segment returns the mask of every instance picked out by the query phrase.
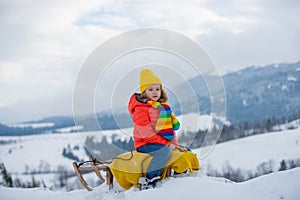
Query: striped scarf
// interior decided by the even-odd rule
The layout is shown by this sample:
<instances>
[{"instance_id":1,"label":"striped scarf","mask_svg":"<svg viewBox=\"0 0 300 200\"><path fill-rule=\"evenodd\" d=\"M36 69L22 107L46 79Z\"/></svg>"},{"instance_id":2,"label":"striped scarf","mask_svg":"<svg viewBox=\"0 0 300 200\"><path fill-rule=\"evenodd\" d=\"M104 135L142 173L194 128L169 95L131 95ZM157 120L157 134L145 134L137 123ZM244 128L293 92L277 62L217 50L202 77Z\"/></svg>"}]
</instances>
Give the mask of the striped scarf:
<instances>
[{"instance_id":1,"label":"striped scarf","mask_svg":"<svg viewBox=\"0 0 300 200\"><path fill-rule=\"evenodd\" d=\"M160 108L160 111L157 122L155 128L159 135L160 135L169 141L172 141L174 138L174 130L178 130L180 126L180 124L178 120L176 118L174 114L171 110L169 106L166 102L162 102L162 103L150 100L148 100L147 103L156 109Z\"/></svg>"}]
</instances>

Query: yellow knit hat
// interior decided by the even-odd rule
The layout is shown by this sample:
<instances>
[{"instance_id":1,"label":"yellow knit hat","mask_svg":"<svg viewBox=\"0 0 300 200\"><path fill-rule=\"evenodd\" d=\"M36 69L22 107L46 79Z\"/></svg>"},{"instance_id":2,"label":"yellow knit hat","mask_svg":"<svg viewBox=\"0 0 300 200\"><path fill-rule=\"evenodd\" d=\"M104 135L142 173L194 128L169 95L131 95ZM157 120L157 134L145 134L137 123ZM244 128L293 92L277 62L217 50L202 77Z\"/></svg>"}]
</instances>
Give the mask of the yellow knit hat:
<instances>
[{"instance_id":1,"label":"yellow knit hat","mask_svg":"<svg viewBox=\"0 0 300 200\"><path fill-rule=\"evenodd\" d=\"M150 69L144 68L146 69L142 69L140 73L140 93L143 93L150 85L155 84L157 83L162 85L162 82L159 77L157 77Z\"/></svg>"}]
</instances>

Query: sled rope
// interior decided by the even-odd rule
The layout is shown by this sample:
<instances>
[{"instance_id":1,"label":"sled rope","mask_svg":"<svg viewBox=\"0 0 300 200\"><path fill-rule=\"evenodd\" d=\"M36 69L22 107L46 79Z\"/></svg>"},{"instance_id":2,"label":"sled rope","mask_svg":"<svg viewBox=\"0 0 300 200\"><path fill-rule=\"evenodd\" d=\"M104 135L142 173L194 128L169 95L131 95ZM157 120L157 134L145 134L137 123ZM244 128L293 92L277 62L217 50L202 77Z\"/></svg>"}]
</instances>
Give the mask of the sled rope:
<instances>
[{"instance_id":1,"label":"sled rope","mask_svg":"<svg viewBox=\"0 0 300 200\"><path fill-rule=\"evenodd\" d=\"M102 164L109 164L112 162L110 161L106 161L102 160L98 161L96 158L92 158L92 160L80 162L78 165L78 167L85 165L87 163Z\"/></svg>"},{"instance_id":2,"label":"sled rope","mask_svg":"<svg viewBox=\"0 0 300 200\"><path fill-rule=\"evenodd\" d=\"M78 164L78 167L85 165L87 163L102 164L110 164L113 160L118 159L125 161L130 161L133 157L133 149L130 150L131 155L130 157L125 159L126 158L114 157L111 161L101 160L103 159L97 160L97 158L92 157L92 160L87 161L83 161Z\"/></svg>"}]
</instances>

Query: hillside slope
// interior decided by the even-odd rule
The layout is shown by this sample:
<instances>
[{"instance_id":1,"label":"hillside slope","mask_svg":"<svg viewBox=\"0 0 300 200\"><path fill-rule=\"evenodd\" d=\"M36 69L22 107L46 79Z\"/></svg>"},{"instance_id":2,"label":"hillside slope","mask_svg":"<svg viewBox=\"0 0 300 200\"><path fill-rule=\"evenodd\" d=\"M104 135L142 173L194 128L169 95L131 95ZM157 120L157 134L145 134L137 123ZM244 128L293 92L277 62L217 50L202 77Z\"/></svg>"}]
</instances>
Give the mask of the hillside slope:
<instances>
[{"instance_id":1,"label":"hillside slope","mask_svg":"<svg viewBox=\"0 0 300 200\"><path fill-rule=\"evenodd\" d=\"M70 192L58 192L42 189L21 189L0 187L1 198L13 200L28 200L33 199L46 200L50 200L54 199L59 200L80 200L84 199L93 200L102 200L106 199L123 200L141 200L165 199L180 200L185 199L192 200L207 199L211 200L232 199L241 200L239 199L248 200L258 199L269 200L280 199L299 200L300 192L298 188L298 183L300 179L300 168L295 169L271 174L242 183L229 182L224 179L219 179L202 176L193 177L171 178L163 182L156 188L143 191L132 189L128 191L122 192L108 191L107 185L103 185L90 192L82 190L78 190Z\"/></svg>"}]
</instances>

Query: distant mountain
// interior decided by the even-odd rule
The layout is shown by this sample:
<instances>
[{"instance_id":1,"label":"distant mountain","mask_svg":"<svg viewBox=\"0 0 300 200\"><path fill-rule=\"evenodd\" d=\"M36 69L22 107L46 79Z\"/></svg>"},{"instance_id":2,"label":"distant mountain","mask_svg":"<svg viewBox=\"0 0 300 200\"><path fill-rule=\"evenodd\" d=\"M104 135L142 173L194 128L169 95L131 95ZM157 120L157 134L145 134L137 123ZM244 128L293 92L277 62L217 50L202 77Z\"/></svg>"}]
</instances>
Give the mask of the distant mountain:
<instances>
[{"instance_id":1,"label":"distant mountain","mask_svg":"<svg viewBox=\"0 0 300 200\"><path fill-rule=\"evenodd\" d=\"M270 65L263 68L256 68L254 67L248 68L236 74L230 74L224 77L224 79L228 100L227 99L228 107L228 118L233 122L257 120L258 121L275 117L287 117L300 112L300 62L292 64ZM236 84L232 83L236 80Z\"/></svg>"},{"instance_id":2,"label":"distant mountain","mask_svg":"<svg viewBox=\"0 0 300 200\"><path fill-rule=\"evenodd\" d=\"M267 65L263 67L258 67L252 66L240 71L227 74L222 77L224 83L226 95L227 113L227 119L233 123L237 123L245 121L252 123L276 117L277 118L288 117L292 115L300 113L300 62L289 64L288 63ZM210 98L208 90L201 76L189 80L191 85L197 95L200 111L203 113L210 113ZM191 101L187 100L181 107L191 107ZM186 110L189 112L195 108L191 108ZM188 93L184 95L188 97Z\"/></svg>"},{"instance_id":3,"label":"distant mountain","mask_svg":"<svg viewBox=\"0 0 300 200\"><path fill-rule=\"evenodd\" d=\"M77 130L82 131L88 131L99 130L99 126L103 130L115 129L120 128L126 128L132 126L132 123L127 114L112 115L111 113L105 112L97 113L97 120L100 124L96 124L91 122L92 114L78 117L76 125L72 116L57 116L47 117L43 119L36 121L30 121L12 125L0 124L0 136L18 136L39 134L46 133L62 133L61 129L65 128L69 128L69 132L76 132ZM116 123L114 118L125 119L123 121Z\"/></svg>"},{"instance_id":4,"label":"distant mountain","mask_svg":"<svg viewBox=\"0 0 300 200\"><path fill-rule=\"evenodd\" d=\"M237 124L242 122L246 122L252 124L275 118L275 119L290 117L294 115L293 119L300 118L300 62L292 63L273 64L261 67L252 66L245 69L227 74L222 77L224 84L226 95L226 112L227 120L233 123ZM211 110L210 95L202 76L198 76L189 80L189 83L196 95L195 97L185 91L186 83L179 84L176 88L176 95L182 97L183 101L179 102L173 94L169 93L170 99L170 103L174 112L178 115L193 112L199 108L201 114L210 114ZM73 117L68 116L64 117L49 117L42 120L28 123L53 123L53 126L49 126L36 128L32 127L12 127L0 124L0 135L24 135L51 132L56 132L60 128L75 126ZM97 113L98 122L103 130L129 127L133 124L127 113L121 113L117 116L107 112ZM99 125L91 124L91 120L92 115L88 115L78 118L78 125L83 125L83 131L99 130ZM212 76L208 78L214 79L215 77ZM118 117L118 123L115 122Z\"/></svg>"},{"instance_id":5,"label":"distant mountain","mask_svg":"<svg viewBox=\"0 0 300 200\"><path fill-rule=\"evenodd\" d=\"M62 128L75 126L74 121L72 117L64 116L57 116L55 117L48 117L38 121L32 121L26 122L19 124L8 125L2 124L0 122L0 136L16 136L31 135L45 133L55 133L56 131L57 130Z\"/></svg>"}]
</instances>

